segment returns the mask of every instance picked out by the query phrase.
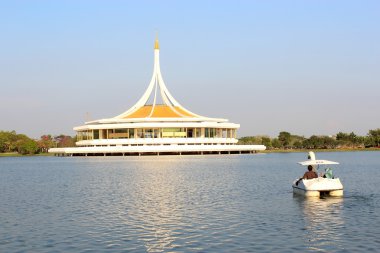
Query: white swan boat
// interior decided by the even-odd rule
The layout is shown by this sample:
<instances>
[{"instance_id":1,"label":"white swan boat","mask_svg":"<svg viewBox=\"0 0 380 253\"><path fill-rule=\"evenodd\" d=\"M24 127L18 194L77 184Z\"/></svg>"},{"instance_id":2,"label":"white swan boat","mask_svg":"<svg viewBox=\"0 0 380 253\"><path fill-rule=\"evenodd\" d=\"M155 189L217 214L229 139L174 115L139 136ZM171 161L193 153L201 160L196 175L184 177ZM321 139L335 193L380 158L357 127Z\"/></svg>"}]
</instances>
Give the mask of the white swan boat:
<instances>
[{"instance_id":1,"label":"white swan boat","mask_svg":"<svg viewBox=\"0 0 380 253\"><path fill-rule=\"evenodd\" d=\"M332 161L324 160L316 160L314 152L309 152L309 160L298 163L303 166L313 166L313 170L318 174L318 170L321 166L325 166L325 172L324 174L312 179L304 179L300 178L295 180L292 185L294 193L310 197L331 196L343 196L343 186L339 178L335 178L332 173L332 169L326 166L329 165L335 165L340 163Z\"/></svg>"}]
</instances>

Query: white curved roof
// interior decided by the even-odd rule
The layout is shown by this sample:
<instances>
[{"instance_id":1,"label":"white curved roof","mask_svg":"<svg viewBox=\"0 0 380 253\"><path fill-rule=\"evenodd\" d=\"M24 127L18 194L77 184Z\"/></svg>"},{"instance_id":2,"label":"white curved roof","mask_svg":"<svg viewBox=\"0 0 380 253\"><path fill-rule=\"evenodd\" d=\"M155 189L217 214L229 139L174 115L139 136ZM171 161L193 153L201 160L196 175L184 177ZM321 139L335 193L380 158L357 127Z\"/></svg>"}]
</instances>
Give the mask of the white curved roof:
<instances>
[{"instance_id":1,"label":"white curved roof","mask_svg":"<svg viewBox=\"0 0 380 253\"><path fill-rule=\"evenodd\" d=\"M140 122L221 122L225 123L229 120L220 118L212 118L201 116L190 111L185 108L178 103L171 94L164 83L160 69L159 52L159 46L158 39L156 39L154 49L154 63L153 76L147 89L137 103L128 110L121 114L115 117L86 122L85 124L98 124L117 123ZM158 100L162 99L162 104L158 104ZM153 100L153 103L148 101Z\"/></svg>"},{"instance_id":2,"label":"white curved roof","mask_svg":"<svg viewBox=\"0 0 380 253\"><path fill-rule=\"evenodd\" d=\"M207 118L196 114L188 110L182 106L180 104L171 94L167 88L164 81L160 70L159 51L159 43L157 37L156 39L154 49L154 65L153 74L149 85L147 89L143 95L138 101L135 105L125 112L115 117L115 119L143 118ZM163 104L159 104L158 101L161 98ZM147 102L152 98L154 100L151 102Z\"/></svg>"}]
</instances>

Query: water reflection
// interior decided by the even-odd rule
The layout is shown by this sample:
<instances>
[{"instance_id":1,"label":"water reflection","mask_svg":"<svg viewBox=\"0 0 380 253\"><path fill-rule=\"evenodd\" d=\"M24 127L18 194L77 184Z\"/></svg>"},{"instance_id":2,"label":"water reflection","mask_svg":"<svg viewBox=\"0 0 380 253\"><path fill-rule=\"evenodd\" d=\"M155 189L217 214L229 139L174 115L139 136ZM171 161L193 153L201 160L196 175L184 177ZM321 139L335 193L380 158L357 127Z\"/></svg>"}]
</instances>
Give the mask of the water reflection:
<instances>
[{"instance_id":1,"label":"water reflection","mask_svg":"<svg viewBox=\"0 0 380 253\"><path fill-rule=\"evenodd\" d=\"M378 252L380 247L380 195L379 180L380 152L329 153L331 160L345 161L342 179L347 190L343 199L315 199L293 198L290 183L283 178L293 179L300 171L283 168L292 168L294 162L302 159L301 154L270 154L262 156L152 157L61 158L51 157L0 158L0 252L306 252L310 251L339 252Z\"/></svg>"},{"instance_id":2,"label":"water reflection","mask_svg":"<svg viewBox=\"0 0 380 253\"><path fill-rule=\"evenodd\" d=\"M135 182L133 194L130 199L126 199L127 202L134 201L129 211L128 223L132 222L135 227L138 231L138 240L144 245L146 252L155 252L170 251L177 246L175 241L181 234L181 230L177 229L185 226L183 219L183 213L184 207L179 196L183 194L183 190L179 186L185 182L182 174L178 167L179 163L178 159L163 158L155 160L154 165L151 160L141 164L138 172L135 176Z\"/></svg>"},{"instance_id":3,"label":"water reflection","mask_svg":"<svg viewBox=\"0 0 380 253\"><path fill-rule=\"evenodd\" d=\"M124 224L128 227L133 227L139 245L144 245L145 251L150 252L191 251L196 252L206 251L213 247L216 248L220 247L229 240L229 233L224 233L229 229L233 235L235 227L229 227L225 224L240 224L241 220L230 221L235 217L239 216L239 209L229 203L241 195L239 175L231 172L236 162L235 160L217 160L213 163L218 168L212 171L208 166L210 159L161 157L154 160L147 160L138 164L138 169L134 171L133 176L125 179L126 182L130 182L128 193L124 200L127 210L122 212ZM197 166L189 167L189 163L196 162ZM229 247L235 247L234 243Z\"/></svg>"},{"instance_id":4,"label":"water reflection","mask_svg":"<svg viewBox=\"0 0 380 253\"><path fill-rule=\"evenodd\" d=\"M302 196L294 195L295 202L297 202L301 209L302 214L301 221L303 220L304 222L303 230L305 231L304 236L304 240L307 247L310 251L317 251L328 252L335 251L339 249L343 249L342 241L343 241L342 229L344 228L344 221L342 212L344 199L339 197L333 198L334 197L324 198L305 198Z\"/></svg>"}]
</instances>

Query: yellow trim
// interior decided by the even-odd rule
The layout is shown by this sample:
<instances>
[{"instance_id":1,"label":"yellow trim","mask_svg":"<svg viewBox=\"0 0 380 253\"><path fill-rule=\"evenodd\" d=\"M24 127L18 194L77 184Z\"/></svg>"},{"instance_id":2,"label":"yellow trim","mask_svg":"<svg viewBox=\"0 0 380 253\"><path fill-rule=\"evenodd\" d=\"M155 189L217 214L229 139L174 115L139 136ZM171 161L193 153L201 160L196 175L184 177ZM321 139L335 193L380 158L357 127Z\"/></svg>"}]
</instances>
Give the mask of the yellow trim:
<instances>
[{"instance_id":1,"label":"yellow trim","mask_svg":"<svg viewBox=\"0 0 380 253\"><path fill-rule=\"evenodd\" d=\"M181 108L176 106L177 107L172 107L176 110L173 110L170 106L164 105L155 105L152 115L149 117L156 118L183 118L183 116L189 117L193 117L195 116L186 112ZM152 105L145 105L133 113L123 118L145 118L149 116L152 110Z\"/></svg>"},{"instance_id":2,"label":"yellow trim","mask_svg":"<svg viewBox=\"0 0 380 253\"><path fill-rule=\"evenodd\" d=\"M157 35L154 46L154 49L158 49L159 51L159 46L158 35Z\"/></svg>"}]
</instances>

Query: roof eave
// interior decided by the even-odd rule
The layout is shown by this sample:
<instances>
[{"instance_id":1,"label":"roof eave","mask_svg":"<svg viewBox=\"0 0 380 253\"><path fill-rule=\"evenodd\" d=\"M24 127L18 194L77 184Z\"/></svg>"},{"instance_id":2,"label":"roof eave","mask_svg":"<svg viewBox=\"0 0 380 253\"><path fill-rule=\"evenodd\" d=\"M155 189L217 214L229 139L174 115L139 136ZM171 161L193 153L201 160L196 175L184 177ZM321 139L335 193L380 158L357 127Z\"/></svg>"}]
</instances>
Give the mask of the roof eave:
<instances>
[{"instance_id":1,"label":"roof eave","mask_svg":"<svg viewBox=\"0 0 380 253\"><path fill-rule=\"evenodd\" d=\"M85 122L85 125L94 124L98 124L119 123L140 122L195 122L209 121L216 122L228 122L228 120L226 119L219 118L197 117L185 117L187 118L179 117L172 117L168 118L156 117L152 117L148 118L134 118L122 119L116 118L102 119L93 121Z\"/></svg>"}]
</instances>

